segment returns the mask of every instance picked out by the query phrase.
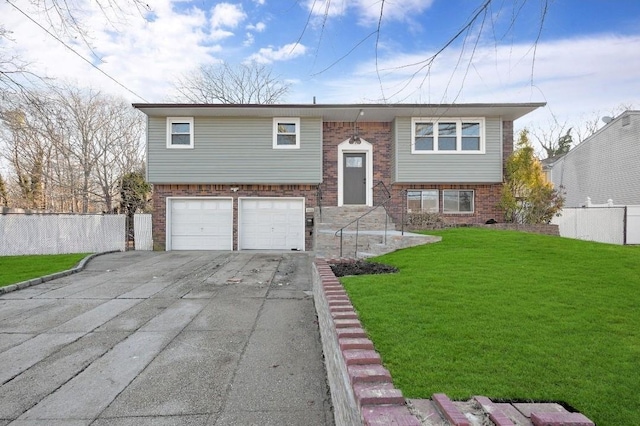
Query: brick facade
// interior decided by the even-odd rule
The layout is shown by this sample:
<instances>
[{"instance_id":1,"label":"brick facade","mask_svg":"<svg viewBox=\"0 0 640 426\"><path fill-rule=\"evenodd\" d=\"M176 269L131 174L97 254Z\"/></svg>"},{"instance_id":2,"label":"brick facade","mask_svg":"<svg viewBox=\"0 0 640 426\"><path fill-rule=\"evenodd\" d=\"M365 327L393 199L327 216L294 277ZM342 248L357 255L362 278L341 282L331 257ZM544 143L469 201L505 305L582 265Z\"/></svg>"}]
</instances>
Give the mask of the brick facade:
<instances>
[{"instance_id":1,"label":"brick facade","mask_svg":"<svg viewBox=\"0 0 640 426\"><path fill-rule=\"evenodd\" d=\"M177 184L173 185L161 184L155 184L152 201L154 210L152 228L155 250L166 250L166 197L192 197L201 196L233 198L233 219L234 223L233 230L233 249L238 250L238 198L243 197L305 197L305 208L312 208L316 206L317 185L247 185ZM313 250L313 228L305 224L305 250ZM306 213L306 218L313 218L313 212ZM230 188L239 188L235 192Z\"/></svg>"},{"instance_id":2,"label":"brick facade","mask_svg":"<svg viewBox=\"0 0 640 426\"><path fill-rule=\"evenodd\" d=\"M322 188L323 196L322 205L338 206L338 145L347 140L355 134L354 122L324 122L323 127L323 181ZM390 122L363 122L357 124L358 136L373 145L373 178L375 182L382 181L388 188L391 184L390 167L390 155L392 135Z\"/></svg>"},{"instance_id":3,"label":"brick facade","mask_svg":"<svg viewBox=\"0 0 640 426\"><path fill-rule=\"evenodd\" d=\"M390 210L395 221L399 224L401 215L401 209L406 209L406 189L439 189L439 203L440 213L446 223L457 224L482 224L491 218L501 222L504 216L498 206L502 183L486 184L404 184L391 182L391 158L392 140L391 123L383 122L357 123L357 135L373 145L373 174L374 184L381 181L390 191L392 195ZM335 207L338 203L338 145L353 136L356 128L352 122L325 122L323 126L323 163L322 204ZM442 210L442 193L443 189L469 189L475 191L474 208L474 213L468 214L444 214ZM513 151L513 121L503 121L502 133L503 137L503 170L507 158ZM376 200L379 194L373 193Z\"/></svg>"}]
</instances>

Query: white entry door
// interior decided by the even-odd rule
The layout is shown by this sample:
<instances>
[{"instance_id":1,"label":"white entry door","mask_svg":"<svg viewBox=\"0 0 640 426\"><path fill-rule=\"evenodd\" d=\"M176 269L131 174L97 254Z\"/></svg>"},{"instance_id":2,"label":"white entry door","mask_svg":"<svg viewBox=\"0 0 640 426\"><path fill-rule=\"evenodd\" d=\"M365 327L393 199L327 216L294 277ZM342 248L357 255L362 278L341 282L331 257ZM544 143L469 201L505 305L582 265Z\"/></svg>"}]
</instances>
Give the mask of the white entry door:
<instances>
[{"instance_id":1,"label":"white entry door","mask_svg":"<svg viewBox=\"0 0 640 426\"><path fill-rule=\"evenodd\" d=\"M239 203L239 249L304 250L305 246L304 224L305 216L305 203L304 198L240 198Z\"/></svg>"},{"instance_id":2,"label":"white entry door","mask_svg":"<svg viewBox=\"0 0 640 426\"><path fill-rule=\"evenodd\" d=\"M233 250L233 208L232 199L217 199L203 198L168 199L167 213L168 232L167 250Z\"/></svg>"}]
</instances>

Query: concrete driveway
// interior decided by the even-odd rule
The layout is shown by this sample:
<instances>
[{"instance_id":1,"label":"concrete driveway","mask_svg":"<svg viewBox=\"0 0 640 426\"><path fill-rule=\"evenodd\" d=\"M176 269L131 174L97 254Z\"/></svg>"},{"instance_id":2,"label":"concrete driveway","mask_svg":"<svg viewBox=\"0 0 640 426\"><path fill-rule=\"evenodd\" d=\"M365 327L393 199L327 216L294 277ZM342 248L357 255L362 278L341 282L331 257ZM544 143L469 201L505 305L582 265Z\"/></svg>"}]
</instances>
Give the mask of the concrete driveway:
<instances>
[{"instance_id":1,"label":"concrete driveway","mask_svg":"<svg viewBox=\"0 0 640 426\"><path fill-rule=\"evenodd\" d=\"M303 253L187 252L128 252L98 256L81 273L4 295L0 299L0 425L258 425L333 425L333 419L311 289L310 255Z\"/></svg>"}]
</instances>

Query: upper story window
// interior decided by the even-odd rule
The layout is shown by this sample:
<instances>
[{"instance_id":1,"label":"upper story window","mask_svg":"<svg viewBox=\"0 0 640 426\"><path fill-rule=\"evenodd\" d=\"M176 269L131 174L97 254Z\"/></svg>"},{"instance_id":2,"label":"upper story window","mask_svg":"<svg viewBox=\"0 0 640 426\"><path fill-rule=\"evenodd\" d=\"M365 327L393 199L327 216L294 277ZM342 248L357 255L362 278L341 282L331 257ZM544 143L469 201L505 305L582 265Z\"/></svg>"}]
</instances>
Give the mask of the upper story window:
<instances>
[{"instance_id":1,"label":"upper story window","mask_svg":"<svg viewBox=\"0 0 640 426\"><path fill-rule=\"evenodd\" d=\"M484 118L447 119L412 118L412 153L417 154L450 153L484 153L485 148L484 135Z\"/></svg>"},{"instance_id":2,"label":"upper story window","mask_svg":"<svg viewBox=\"0 0 640 426\"><path fill-rule=\"evenodd\" d=\"M300 118L273 118L273 148L282 149L296 149L300 148Z\"/></svg>"},{"instance_id":3,"label":"upper story window","mask_svg":"<svg viewBox=\"0 0 640 426\"><path fill-rule=\"evenodd\" d=\"M169 117L167 120L167 148L179 148L183 149L185 148L189 149L194 147L194 121L192 117Z\"/></svg>"}]
</instances>

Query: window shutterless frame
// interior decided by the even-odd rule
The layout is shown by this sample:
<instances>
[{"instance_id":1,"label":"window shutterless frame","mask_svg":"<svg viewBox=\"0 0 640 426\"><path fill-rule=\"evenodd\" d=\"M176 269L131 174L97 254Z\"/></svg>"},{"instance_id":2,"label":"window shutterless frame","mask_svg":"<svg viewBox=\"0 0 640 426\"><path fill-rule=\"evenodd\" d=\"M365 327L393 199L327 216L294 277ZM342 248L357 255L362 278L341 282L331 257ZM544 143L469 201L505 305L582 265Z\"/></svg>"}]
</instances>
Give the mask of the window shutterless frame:
<instances>
[{"instance_id":1,"label":"window shutterless frame","mask_svg":"<svg viewBox=\"0 0 640 426\"><path fill-rule=\"evenodd\" d=\"M407 211L410 213L439 213L439 192L437 189L407 190Z\"/></svg>"},{"instance_id":2,"label":"window shutterless frame","mask_svg":"<svg viewBox=\"0 0 640 426\"><path fill-rule=\"evenodd\" d=\"M174 149L194 149L194 121L193 117L167 117L167 131L166 129L167 136L167 148Z\"/></svg>"},{"instance_id":3,"label":"window shutterless frame","mask_svg":"<svg viewBox=\"0 0 640 426\"><path fill-rule=\"evenodd\" d=\"M451 118L427 118L413 117L411 121L411 154L485 154L485 119L481 117Z\"/></svg>"},{"instance_id":4,"label":"window shutterless frame","mask_svg":"<svg viewBox=\"0 0 640 426\"><path fill-rule=\"evenodd\" d=\"M443 214L472 214L475 210L475 190L442 190L442 196Z\"/></svg>"},{"instance_id":5,"label":"window shutterless frame","mask_svg":"<svg viewBox=\"0 0 640 426\"><path fill-rule=\"evenodd\" d=\"M273 119L273 149L300 149L300 118L296 117L277 117Z\"/></svg>"}]
</instances>

